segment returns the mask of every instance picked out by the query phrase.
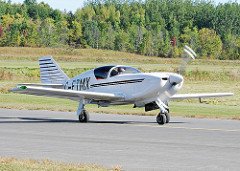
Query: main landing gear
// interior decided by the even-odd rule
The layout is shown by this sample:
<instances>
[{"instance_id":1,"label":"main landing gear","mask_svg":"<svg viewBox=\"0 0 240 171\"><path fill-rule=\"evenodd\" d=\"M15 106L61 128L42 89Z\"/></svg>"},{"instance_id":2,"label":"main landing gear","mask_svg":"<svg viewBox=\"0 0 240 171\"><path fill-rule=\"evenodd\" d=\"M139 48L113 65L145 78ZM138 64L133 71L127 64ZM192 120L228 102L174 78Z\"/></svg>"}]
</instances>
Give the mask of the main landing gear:
<instances>
[{"instance_id":1,"label":"main landing gear","mask_svg":"<svg viewBox=\"0 0 240 171\"><path fill-rule=\"evenodd\" d=\"M88 122L89 120L89 116L88 112L84 109L85 104L83 100L82 99L79 103L78 109L77 112L79 122L84 123Z\"/></svg>"},{"instance_id":2,"label":"main landing gear","mask_svg":"<svg viewBox=\"0 0 240 171\"><path fill-rule=\"evenodd\" d=\"M81 114L78 116L79 120L79 122L85 123L89 121L89 115L87 111L86 110L82 110Z\"/></svg>"}]
</instances>

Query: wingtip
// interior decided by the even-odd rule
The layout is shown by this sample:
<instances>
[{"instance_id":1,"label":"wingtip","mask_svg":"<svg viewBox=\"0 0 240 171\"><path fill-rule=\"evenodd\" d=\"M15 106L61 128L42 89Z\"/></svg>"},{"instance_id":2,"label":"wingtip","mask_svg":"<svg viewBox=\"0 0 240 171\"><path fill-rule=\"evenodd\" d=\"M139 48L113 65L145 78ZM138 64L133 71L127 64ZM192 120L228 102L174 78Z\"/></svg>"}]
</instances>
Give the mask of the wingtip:
<instances>
[{"instance_id":1,"label":"wingtip","mask_svg":"<svg viewBox=\"0 0 240 171\"><path fill-rule=\"evenodd\" d=\"M17 87L7 90L10 92L17 92L26 90L28 87L24 85L18 85Z\"/></svg>"}]
</instances>

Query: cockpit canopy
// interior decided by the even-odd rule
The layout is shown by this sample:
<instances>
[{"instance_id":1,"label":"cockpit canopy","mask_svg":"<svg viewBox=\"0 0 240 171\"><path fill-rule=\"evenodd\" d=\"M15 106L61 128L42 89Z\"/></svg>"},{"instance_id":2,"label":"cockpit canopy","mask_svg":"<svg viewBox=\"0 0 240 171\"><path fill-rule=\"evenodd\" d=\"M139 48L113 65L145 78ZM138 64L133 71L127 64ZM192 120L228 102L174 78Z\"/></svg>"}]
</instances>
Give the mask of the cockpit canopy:
<instances>
[{"instance_id":1,"label":"cockpit canopy","mask_svg":"<svg viewBox=\"0 0 240 171\"><path fill-rule=\"evenodd\" d=\"M122 66L116 65L118 66L111 65L109 66L105 66L94 69L94 74L97 80L98 79L105 79L109 77L112 77L124 74L131 74L140 73L140 71L134 68L127 66Z\"/></svg>"}]
</instances>

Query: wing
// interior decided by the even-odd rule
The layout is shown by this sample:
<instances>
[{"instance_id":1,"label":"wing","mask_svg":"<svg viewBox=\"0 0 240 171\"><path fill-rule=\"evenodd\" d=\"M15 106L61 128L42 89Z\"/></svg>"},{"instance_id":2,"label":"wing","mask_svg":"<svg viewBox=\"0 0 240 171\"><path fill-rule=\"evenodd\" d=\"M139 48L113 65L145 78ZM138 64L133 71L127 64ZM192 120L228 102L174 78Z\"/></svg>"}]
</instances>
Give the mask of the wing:
<instances>
[{"instance_id":1,"label":"wing","mask_svg":"<svg viewBox=\"0 0 240 171\"><path fill-rule=\"evenodd\" d=\"M197 98L201 99L202 98L210 98L219 97L232 96L235 94L231 93L198 93L196 94L177 94L171 97L171 99L184 99Z\"/></svg>"},{"instance_id":2,"label":"wing","mask_svg":"<svg viewBox=\"0 0 240 171\"><path fill-rule=\"evenodd\" d=\"M86 99L95 100L105 100L107 101L120 100L125 98L121 95L119 95L111 93L91 92L87 91L81 91L69 90L54 88L43 87L33 86L21 85L23 86L18 86L10 91L13 92L23 94L27 94L41 96L55 97L60 98L64 98L74 100Z\"/></svg>"}]
</instances>

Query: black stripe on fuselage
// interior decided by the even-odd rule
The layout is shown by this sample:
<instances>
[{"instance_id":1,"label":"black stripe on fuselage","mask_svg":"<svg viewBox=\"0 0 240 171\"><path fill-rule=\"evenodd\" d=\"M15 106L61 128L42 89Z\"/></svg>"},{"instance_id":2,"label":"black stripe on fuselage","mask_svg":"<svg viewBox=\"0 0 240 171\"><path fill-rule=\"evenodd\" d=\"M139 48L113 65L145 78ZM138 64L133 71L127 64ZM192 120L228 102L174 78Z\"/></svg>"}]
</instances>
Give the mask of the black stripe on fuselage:
<instances>
[{"instance_id":1,"label":"black stripe on fuselage","mask_svg":"<svg viewBox=\"0 0 240 171\"><path fill-rule=\"evenodd\" d=\"M93 88L98 87L108 86L112 86L122 84L128 84L141 82L145 79L136 79L134 80L125 80L121 81L109 82L97 84L94 84L89 87Z\"/></svg>"}]
</instances>

